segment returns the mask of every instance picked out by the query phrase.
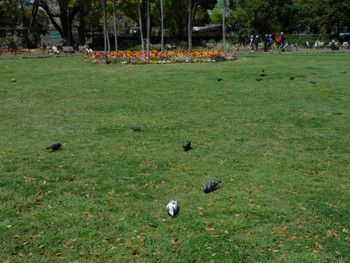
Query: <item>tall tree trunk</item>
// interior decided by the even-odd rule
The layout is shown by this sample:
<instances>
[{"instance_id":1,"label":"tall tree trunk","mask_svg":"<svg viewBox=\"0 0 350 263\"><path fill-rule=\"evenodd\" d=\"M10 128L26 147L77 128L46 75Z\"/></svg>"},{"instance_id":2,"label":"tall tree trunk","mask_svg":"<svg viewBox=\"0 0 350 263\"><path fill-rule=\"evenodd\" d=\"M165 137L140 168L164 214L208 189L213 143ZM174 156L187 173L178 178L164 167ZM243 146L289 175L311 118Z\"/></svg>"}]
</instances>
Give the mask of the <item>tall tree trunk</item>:
<instances>
[{"instance_id":1,"label":"tall tree trunk","mask_svg":"<svg viewBox=\"0 0 350 263\"><path fill-rule=\"evenodd\" d=\"M151 22L150 13L150 0L147 0L147 58L149 61L150 49L150 34L151 36L150 27Z\"/></svg>"},{"instance_id":2,"label":"tall tree trunk","mask_svg":"<svg viewBox=\"0 0 350 263\"><path fill-rule=\"evenodd\" d=\"M191 52L192 50L192 0L189 0L188 11L188 52Z\"/></svg>"},{"instance_id":3,"label":"tall tree trunk","mask_svg":"<svg viewBox=\"0 0 350 263\"><path fill-rule=\"evenodd\" d=\"M145 46L143 32L143 26L141 13L140 0L138 0L137 4L138 6L138 12L139 20L140 34L141 40L142 52L145 53Z\"/></svg>"},{"instance_id":4,"label":"tall tree trunk","mask_svg":"<svg viewBox=\"0 0 350 263\"><path fill-rule=\"evenodd\" d=\"M160 0L161 8L161 51L163 54L164 50L164 0Z\"/></svg>"},{"instance_id":5,"label":"tall tree trunk","mask_svg":"<svg viewBox=\"0 0 350 263\"><path fill-rule=\"evenodd\" d=\"M105 57L105 61L106 65L108 63L107 50L107 36L108 38L107 31L107 21L106 4L106 0L102 0L103 7L104 23L104 49Z\"/></svg>"},{"instance_id":6,"label":"tall tree trunk","mask_svg":"<svg viewBox=\"0 0 350 263\"><path fill-rule=\"evenodd\" d=\"M223 11L222 28L222 38L223 52L226 52L226 20L225 22L226 18L226 0L223 0Z\"/></svg>"},{"instance_id":7,"label":"tall tree trunk","mask_svg":"<svg viewBox=\"0 0 350 263\"><path fill-rule=\"evenodd\" d=\"M118 34L117 29L117 4L116 0L113 0L113 10L114 24L114 28L115 44L115 51L117 55L118 53L118 41L117 32Z\"/></svg>"}]
</instances>

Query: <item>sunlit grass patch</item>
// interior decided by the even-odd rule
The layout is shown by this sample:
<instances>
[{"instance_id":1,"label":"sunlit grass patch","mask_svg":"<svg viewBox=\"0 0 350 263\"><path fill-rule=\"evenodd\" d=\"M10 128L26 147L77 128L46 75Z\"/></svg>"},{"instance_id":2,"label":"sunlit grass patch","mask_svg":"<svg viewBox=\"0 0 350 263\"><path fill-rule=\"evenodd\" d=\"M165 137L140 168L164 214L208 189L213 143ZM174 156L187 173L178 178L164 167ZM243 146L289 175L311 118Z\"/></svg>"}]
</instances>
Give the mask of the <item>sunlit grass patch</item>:
<instances>
[{"instance_id":1,"label":"sunlit grass patch","mask_svg":"<svg viewBox=\"0 0 350 263\"><path fill-rule=\"evenodd\" d=\"M1 60L0 91L0 221L0 261L43 262L75 261L92 262L284 262L306 262L345 261L349 258L350 220L348 213L349 173L349 75L339 73L348 68L348 56L334 54L308 55L270 54L266 55L248 55L233 62L192 64L186 63L148 65L92 64L83 62L81 57L56 58L41 60ZM172 198L178 198L180 210L175 218L168 217L165 207ZM211 180L221 180L220 189L207 194L202 191L202 184ZM44 149L53 143L62 143L62 148L54 152ZM186 152L181 148L184 140L191 140L193 149ZM130 128L134 125L143 125L144 129L137 133ZM266 75L262 81L256 81L263 68Z\"/></svg>"}]
</instances>

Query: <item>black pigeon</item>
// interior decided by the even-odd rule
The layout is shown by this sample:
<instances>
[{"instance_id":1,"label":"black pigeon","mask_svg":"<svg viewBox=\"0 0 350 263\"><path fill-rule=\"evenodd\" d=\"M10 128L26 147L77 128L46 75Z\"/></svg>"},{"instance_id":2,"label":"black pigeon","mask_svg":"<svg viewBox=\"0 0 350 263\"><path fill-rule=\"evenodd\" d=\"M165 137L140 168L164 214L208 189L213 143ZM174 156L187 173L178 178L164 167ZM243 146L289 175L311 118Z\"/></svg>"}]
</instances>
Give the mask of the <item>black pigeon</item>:
<instances>
[{"instance_id":1,"label":"black pigeon","mask_svg":"<svg viewBox=\"0 0 350 263\"><path fill-rule=\"evenodd\" d=\"M184 151L188 151L192 149L191 144L191 142L189 141L184 141L182 146L183 146Z\"/></svg>"},{"instance_id":2,"label":"black pigeon","mask_svg":"<svg viewBox=\"0 0 350 263\"><path fill-rule=\"evenodd\" d=\"M262 81L264 79L260 77L258 77L257 76L256 81Z\"/></svg>"},{"instance_id":3,"label":"black pigeon","mask_svg":"<svg viewBox=\"0 0 350 263\"><path fill-rule=\"evenodd\" d=\"M210 181L204 184L203 183L202 190L206 193L208 193L214 191L218 189L217 187L221 181L215 180L211 181Z\"/></svg>"},{"instance_id":4,"label":"black pigeon","mask_svg":"<svg viewBox=\"0 0 350 263\"><path fill-rule=\"evenodd\" d=\"M317 80L311 80L310 83L315 84L317 83Z\"/></svg>"},{"instance_id":5,"label":"black pigeon","mask_svg":"<svg viewBox=\"0 0 350 263\"><path fill-rule=\"evenodd\" d=\"M289 80L294 80L294 77L289 77Z\"/></svg>"},{"instance_id":6,"label":"black pigeon","mask_svg":"<svg viewBox=\"0 0 350 263\"><path fill-rule=\"evenodd\" d=\"M141 131L146 127L139 125L135 125L131 127L134 131Z\"/></svg>"},{"instance_id":7,"label":"black pigeon","mask_svg":"<svg viewBox=\"0 0 350 263\"><path fill-rule=\"evenodd\" d=\"M45 148L47 149L51 151L51 152L56 151L60 149L62 145L59 143L55 144L53 144L50 146Z\"/></svg>"},{"instance_id":8,"label":"black pigeon","mask_svg":"<svg viewBox=\"0 0 350 263\"><path fill-rule=\"evenodd\" d=\"M218 77L217 80L220 81L223 79L220 77Z\"/></svg>"},{"instance_id":9,"label":"black pigeon","mask_svg":"<svg viewBox=\"0 0 350 263\"><path fill-rule=\"evenodd\" d=\"M346 74L348 72L346 71L342 71L341 74Z\"/></svg>"}]
</instances>

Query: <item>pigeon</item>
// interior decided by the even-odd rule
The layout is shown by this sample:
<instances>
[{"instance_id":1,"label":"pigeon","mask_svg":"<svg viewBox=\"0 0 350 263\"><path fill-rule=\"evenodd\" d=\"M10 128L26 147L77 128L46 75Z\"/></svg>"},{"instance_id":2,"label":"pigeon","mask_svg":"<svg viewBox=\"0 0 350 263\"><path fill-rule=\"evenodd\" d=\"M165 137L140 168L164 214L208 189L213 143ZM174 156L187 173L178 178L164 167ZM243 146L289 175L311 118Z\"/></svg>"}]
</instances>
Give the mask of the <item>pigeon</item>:
<instances>
[{"instance_id":1,"label":"pigeon","mask_svg":"<svg viewBox=\"0 0 350 263\"><path fill-rule=\"evenodd\" d=\"M47 149L51 151L51 152L56 151L60 149L62 145L59 143L55 144L53 144L50 146L45 148Z\"/></svg>"},{"instance_id":2,"label":"pigeon","mask_svg":"<svg viewBox=\"0 0 350 263\"><path fill-rule=\"evenodd\" d=\"M139 125L135 125L131 127L134 131L141 131L146 127Z\"/></svg>"},{"instance_id":3,"label":"pigeon","mask_svg":"<svg viewBox=\"0 0 350 263\"><path fill-rule=\"evenodd\" d=\"M310 83L315 84L317 83L317 80L311 80Z\"/></svg>"},{"instance_id":4,"label":"pigeon","mask_svg":"<svg viewBox=\"0 0 350 263\"><path fill-rule=\"evenodd\" d=\"M262 81L264 79L260 77L258 77L257 76L256 81Z\"/></svg>"},{"instance_id":5,"label":"pigeon","mask_svg":"<svg viewBox=\"0 0 350 263\"><path fill-rule=\"evenodd\" d=\"M184 151L188 151L192 149L191 144L191 142L189 141L184 141L182 146L184 150Z\"/></svg>"},{"instance_id":6,"label":"pigeon","mask_svg":"<svg viewBox=\"0 0 350 263\"><path fill-rule=\"evenodd\" d=\"M294 80L294 77L289 77L289 80Z\"/></svg>"},{"instance_id":7,"label":"pigeon","mask_svg":"<svg viewBox=\"0 0 350 263\"><path fill-rule=\"evenodd\" d=\"M342 71L341 74L346 74L348 72L346 71Z\"/></svg>"},{"instance_id":8,"label":"pigeon","mask_svg":"<svg viewBox=\"0 0 350 263\"><path fill-rule=\"evenodd\" d=\"M261 73L260 76L263 77L268 75L264 73Z\"/></svg>"},{"instance_id":9,"label":"pigeon","mask_svg":"<svg viewBox=\"0 0 350 263\"><path fill-rule=\"evenodd\" d=\"M177 199L174 199L172 200L167 204L166 209L169 215L174 218L177 214L179 210L178 203Z\"/></svg>"},{"instance_id":10,"label":"pigeon","mask_svg":"<svg viewBox=\"0 0 350 263\"><path fill-rule=\"evenodd\" d=\"M223 79L220 77L218 77L217 80L220 81Z\"/></svg>"},{"instance_id":11,"label":"pigeon","mask_svg":"<svg viewBox=\"0 0 350 263\"><path fill-rule=\"evenodd\" d=\"M261 69L262 72L266 72L265 71L264 67L263 69Z\"/></svg>"},{"instance_id":12,"label":"pigeon","mask_svg":"<svg viewBox=\"0 0 350 263\"><path fill-rule=\"evenodd\" d=\"M16 82L16 79L14 78L11 79L12 82Z\"/></svg>"},{"instance_id":13,"label":"pigeon","mask_svg":"<svg viewBox=\"0 0 350 263\"><path fill-rule=\"evenodd\" d=\"M203 183L202 190L206 193L208 193L214 191L218 189L217 187L221 181L215 180L211 181L210 181L204 184Z\"/></svg>"}]
</instances>

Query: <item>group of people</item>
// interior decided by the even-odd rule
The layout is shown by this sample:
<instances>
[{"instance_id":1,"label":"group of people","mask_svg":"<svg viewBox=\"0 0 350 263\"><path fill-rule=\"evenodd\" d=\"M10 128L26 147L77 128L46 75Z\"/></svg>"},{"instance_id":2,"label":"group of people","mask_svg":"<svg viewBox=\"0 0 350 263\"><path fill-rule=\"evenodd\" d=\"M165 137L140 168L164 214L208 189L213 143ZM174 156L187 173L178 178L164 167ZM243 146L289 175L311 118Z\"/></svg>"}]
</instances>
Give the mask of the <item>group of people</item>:
<instances>
[{"instance_id":1,"label":"group of people","mask_svg":"<svg viewBox=\"0 0 350 263\"><path fill-rule=\"evenodd\" d=\"M263 41L264 47L264 52L271 51L273 46L274 42L272 35L273 34L266 34L263 40L260 40L259 35L253 36L255 35L251 35L249 44L251 52L252 51L258 51L260 42ZM283 32L280 33L282 34L277 35L275 39L275 41L280 51L284 51L287 44L285 36Z\"/></svg>"}]
</instances>

